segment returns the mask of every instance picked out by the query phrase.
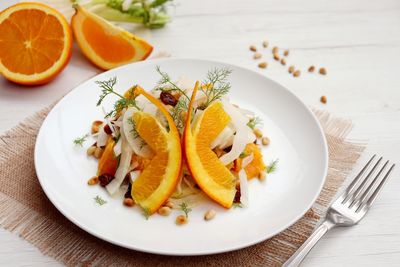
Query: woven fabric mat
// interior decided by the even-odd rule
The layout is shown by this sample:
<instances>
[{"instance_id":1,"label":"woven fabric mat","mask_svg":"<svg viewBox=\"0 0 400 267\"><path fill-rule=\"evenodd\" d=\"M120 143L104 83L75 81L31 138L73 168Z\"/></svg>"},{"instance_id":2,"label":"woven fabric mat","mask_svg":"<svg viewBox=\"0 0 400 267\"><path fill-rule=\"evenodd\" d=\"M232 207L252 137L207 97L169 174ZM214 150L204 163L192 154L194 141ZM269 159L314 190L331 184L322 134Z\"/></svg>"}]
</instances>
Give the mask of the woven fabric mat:
<instances>
[{"instance_id":1,"label":"woven fabric mat","mask_svg":"<svg viewBox=\"0 0 400 267\"><path fill-rule=\"evenodd\" d=\"M244 249L227 253L207 256L185 257L162 256L132 251L107 243L88 234L66 219L49 201L42 190L36 176L34 165L34 147L37 133L43 121L51 107L37 113L0 137L0 226L12 232L16 233L35 246L43 253L69 266L202 266L279 266L294 253L299 246L305 241L321 218L338 189L364 149L366 145L349 142L346 137L351 129L351 123L345 120L332 118L328 113L314 110L322 125L328 141L329 149L329 168L327 180L318 199L311 209L296 223L278 235L266 241Z\"/></svg>"}]
</instances>

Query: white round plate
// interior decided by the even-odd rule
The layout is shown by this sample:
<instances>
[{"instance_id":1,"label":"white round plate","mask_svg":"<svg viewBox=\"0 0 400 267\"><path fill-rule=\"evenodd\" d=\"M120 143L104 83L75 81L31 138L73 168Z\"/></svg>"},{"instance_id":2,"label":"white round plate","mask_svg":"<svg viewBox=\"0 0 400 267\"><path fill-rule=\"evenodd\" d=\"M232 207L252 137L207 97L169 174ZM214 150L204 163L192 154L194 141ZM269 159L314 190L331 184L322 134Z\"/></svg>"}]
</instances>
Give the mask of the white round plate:
<instances>
[{"instance_id":1,"label":"white round plate","mask_svg":"<svg viewBox=\"0 0 400 267\"><path fill-rule=\"evenodd\" d=\"M40 183L47 196L60 212L79 227L101 239L128 248L152 253L174 255L198 255L224 252L239 249L265 240L285 229L302 217L315 201L321 190L326 176L328 163L327 144L320 126L313 114L297 97L284 87L256 72L236 66L212 61L188 59L159 59L126 65L101 74L83 83L62 99L47 116L38 134L35 151L35 164ZM233 70L229 80L232 86L229 94L231 101L256 113L263 121L263 131L271 140L270 146L263 147L263 153L266 163L279 158L278 169L269 175L265 181L251 180L249 186L249 207L226 210L210 201L194 208L190 215L189 223L183 226L176 226L175 217L182 212L176 210L168 218L156 214L146 220L138 208L123 207L121 198L111 198L101 186L88 186L86 181L96 173L97 164L95 159L86 157L86 149L93 141L88 141L83 147L73 146L73 139L89 132L92 121L103 118L103 111L95 105L101 92L95 81L108 79L115 76L119 79L115 89L122 93L134 84L138 84L149 90L155 86L160 77L155 70L157 65L175 79L183 75L194 80L203 80L208 70L225 67ZM205 212L211 208L218 212L213 220L205 222L203 218ZM106 110L110 110L116 98L110 96L104 105ZM97 195L108 202L101 206L93 200Z\"/></svg>"}]
</instances>

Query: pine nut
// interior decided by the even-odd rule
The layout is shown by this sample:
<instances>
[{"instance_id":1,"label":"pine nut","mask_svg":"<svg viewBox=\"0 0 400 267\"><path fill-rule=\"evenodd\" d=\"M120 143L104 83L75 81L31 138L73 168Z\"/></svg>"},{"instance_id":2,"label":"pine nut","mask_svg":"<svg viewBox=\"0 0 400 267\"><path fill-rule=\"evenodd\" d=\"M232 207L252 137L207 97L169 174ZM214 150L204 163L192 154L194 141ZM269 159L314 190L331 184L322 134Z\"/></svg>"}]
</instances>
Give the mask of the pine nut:
<instances>
[{"instance_id":1,"label":"pine nut","mask_svg":"<svg viewBox=\"0 0 400 267\"><path fill-rule=\"evenodd\" d=\"M285 58L282 58L280 62L282 65L286 65L286 61Z\"/></svg>"},{"instance_id":2,"label":"pine nut","mask_svg":"<svg viewBox=\"0 0 400 267\"><path fill-rule=\"evenodd\" d=\"M96 147L95 152L94 150L94 155L97 159L101 158L101 157L103 153L103 149L99 147Z\"/></svg>"},{"instance_id":3,"label":"pine nut","mask_svg":"<svg viewBox=\"0 0 400 267\"><path fill-rule=\"evenodd\" d=\"M262 54L258 52L256 52L253 57L255 59L260 59L262 56Z\"/></svg>"},{"instance_id":4,"label":"pine nut","mask_svg":"<svg viewBox=\"0 0 400 267\"><path fill-rule=\"evenodd\" d=\"M294 77L299 77L301 73L300 70L296 70L293 74Z\"/></svg>"},{"instance_id":5,"label":"pine nut","mask_svg":"<svg viewBox=\"0 0 400 267\"><path fill-rule=\"evenodd\" d=\"M279 53L274 53L273 56L274 59L278 61L280 60L280 58L278 54Z\"/></svg>"},{"instance_id":6,"label":"pine nut","mask_svg":"<svg viewBox=\"0 0 400 267\"><path fill-rule=\"evenodd\" d=\"M96 122L95 120L92 124L91 131L92 134L97 133L98 133L99 129L99 126L103 124L103 122L101 121L96 120Z\"/></svg>"},{"instance_id":7,"label":"pine nut","mask_svg":"<svg viewBox=\"0 0 400 267\"><path fill-rule=\"evenodd\" d=\"M267 68L267 62L262 62L258 64L259 69L260 68L264 68L263 69Z\"/></svg>"},{"instance_id":8,"label":"pine nut","mask_svg":"<svg viewBox=\"0 0 400 267\"><path fill-rule=\"evenodd\" d=\"M269 43L268 41L264 41L263 43L263 47L266 48L268 47Z\"/></svg>"},{"instance_id":9,"label":"pine nut","mask_svg":"<svg viewBox=\"0 0 400 267\"><path fill-rule=\"evenodd\" d=\"M180 215L176 217L176 224L178 225L182 225L187 223L188 222L188 218L187 220L186 216L182 215Z\"/></svg>"},{"instance_id":10,"label":"pine nut","mask_svg":"<svg viewBox=\"0 0 400 267\"><path fill-rule=\"evenodd\" d=\"M288 70L289 73L293 73L295 69L295 67L293 65L289 67Z\"/></svg>"},{"instance_id":11,"label":"pine nut","mask_svg":"<svg viewBox=\"0 0 400 267\"><path fill-rule=\"evenodd\" d=\"M92 156L94 153L97 147L96 146L92 146L87 149L87 154L88 156Z\"/></svg>"},{"instance_id":12,"label":"pine nut","mask_svg":"<svg viewBox=\"0 0 400 267\"><path fill-rule=\"evenodd\" d=\"M256 136L257 138L261 138L263 135L262 131L259 129L254 129L253 132Z\"/></svg>"},{"instance_id":13,"label":"pine nut","mask_svg":"<svg viewBox=\"0 0 400 267\"><path fill-rule=\"evenodd\" d=\"M134 204L135 204L133 199L131 198L125 198L123 202L124 205L130 207L134 206Z\"/></svg>"},{"instance_id":14,"label":"pine nut","mask_svg":"<svg viewBox=\"0 0 400 267\"><path fill-rule=\"evenodd\" d=\"M310 66L308 69L309 72L314 72L315 68L315 66Z\"/></svg>"},{"instance_id":15,"label":"pine nut","mask_svg":"<svg viewBox=\"0 0 400 267\"><path fill-rule=\"evenodd\" d=\"M97 176L93 176L95 177L90 178L87 183L89 184L87 185L95 185L99 183L99 180Z\"/></svg>"},{"instance_id":16,"label":"pine nut","mask_svg":"<svg viewBox=\"0 0 400 267\"><path fill-rule=\"evenodd\" d=\"M272 52L273 54L278 53L278 46L277 48L276 46L272 48Z\"/></svg>"},{"instance_id":17,"label":"pine nut","mask_svg":"<svg viewBox=\"0 0 400 267\"><path fill-rule=\"evenodd\" d=\"M212 210L209 210L205 213L204 218L206 221L212 220L216 215L216 212L215 211L211 209Z\"/></svg>"},{"instance_id":18,"label":"pine nut","mask_svg":"<svg viewBox=\"0 0 400 267\"><path fill-rule=\"evenodd\" d=\"M175 208L174 207L174 205L171 201L167 201L164 205L165 207L169 207L171 209Z\"/></svg>"},{"instance_id":19,"label":"pine nut","mask_svg":"<svg viewBox=\"0 0 400 267\"><path fill-rule=\"evenodd\" d=\"M325 96L321 96L320 101L321 102L324 104L328 103L327 102L327 97Z\"/></svg>"},{"instance_id":20,"label":"pine nut","mask_svg":"<svg viewBox=\"0 0 400 267\"><path fill-rule=\"evenodd\" d=\"M327 74L327 72L325 68L320 68L319 71L320 74L325 75Z\"/></svg>"},{"instance_id":21,"label":"pine nut","mask_svg":"<svg viewBox=\"0 0 400 267\"><path fill-rule=\"evenodd\" d=\"M265 146L269 145L270 141L271 140L267 137L263 137L262 140L262 144Z\"/></svg>"},{"instance_id":22,"label":"pine nut","mask_svg":"<svg viewBox=\"0 0 400 267\"><path fill-rule=\"evenodd\" d=\"M171 212L171 208L170 208L166 206L162 207L158 210L158 212L159 214L163 216L168 216Z\"/></svg>"},{"instance_id":23,"label":"pine nut","mask_svg":"<svg viewBox=\"0 0 400 267\"><path fill-rule=\"evenodd\" d=\"M288 56L289 54L289 50L285 50L284 52L284 56Z\"/></svg>"},{"instance_id":24,"label":"pine nut","mask_svg":"<svg viewBox=\"0 0 400 267\"><path fill-rule=\"evenodd\" d=\"M248 48L252 51L254 52L258 51L257 50L256 46L252 45Z\"/></svg>"}]
</instances>

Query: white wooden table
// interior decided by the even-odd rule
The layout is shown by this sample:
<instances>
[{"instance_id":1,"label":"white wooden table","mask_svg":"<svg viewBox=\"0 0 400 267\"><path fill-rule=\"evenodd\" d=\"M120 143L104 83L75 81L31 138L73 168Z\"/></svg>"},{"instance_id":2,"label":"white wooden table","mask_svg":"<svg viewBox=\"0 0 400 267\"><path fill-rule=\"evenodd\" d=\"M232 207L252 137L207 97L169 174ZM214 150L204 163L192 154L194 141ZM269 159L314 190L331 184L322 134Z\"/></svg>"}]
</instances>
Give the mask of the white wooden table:
<instances>
[{"instance_id":1,"label":"white wooden table","mask_svg":"<svg viewBox=\"0 0 400 267\"><path fill-rule=\"evenodd\" d=\"M241 65L261 72L287 87L309 105L329 111L335 115L351 119L354 123L351 139L368 141L368 148L363 159L374 153L381 154L400 164L400 2L396 0L367 1L361 0L342 0L338 1L324 0L283 1L275 0L218 0L186 0L178 2L173 22L163 29L151 31L140 31L141 35L155 45L158 50L166 50L176 57L190 57L214 59ZM374 207L367 216L358 226L345 229L336 229L327 234L307 258L303 266L398 266L400 261L400 169L399 165ZM34 88L24 88L11 84L0 78L0 132L5 131L27 116L58 99L81 82L100 71L89 65L76 48L73 57L69 65L56 80L45 86ZM14 234L0 229L0 266L54 266L61 265L54 260L44 256L34 247ZM260 46L263 39L268 39L270 44L289 49L288 63L293 63L303 71L300 78L292 78L281 65L273 61L269 50L267 58L269 65L267 70L258 69L248 48L252 44ZM328 76L307 75L306 70L311 64L327 67ZM320 95L328 96L328 104L324 105L319 102ZM7 6L11 1L2 0L0 8Z\"/></svg>"}]
</instances>

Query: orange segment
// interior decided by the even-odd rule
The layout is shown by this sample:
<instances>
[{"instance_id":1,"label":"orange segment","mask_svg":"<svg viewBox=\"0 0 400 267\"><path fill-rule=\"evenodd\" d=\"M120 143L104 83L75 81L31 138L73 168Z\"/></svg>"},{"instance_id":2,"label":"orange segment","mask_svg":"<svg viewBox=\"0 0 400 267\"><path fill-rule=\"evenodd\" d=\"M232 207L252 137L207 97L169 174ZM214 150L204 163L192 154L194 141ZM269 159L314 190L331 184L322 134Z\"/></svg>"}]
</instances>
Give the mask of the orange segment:
<instances>
[{"instance_id":1,"label":"orange segment","mask_svg":"<svg viewBox=\"0 0 400 267\"><path fill-rule=\"evenodd\" d=\"M253 177L258 177L260 173L265 171L266 167L264 163L262 154L259 148L256 144L251 143L246 145L244 152L247 155L253 154L253 160L244 168L248 179L255 178ZM244 159L240 158L236 160L235 172L239 172L240 171L242 167L242 162L243 160Z\"/></svg>"},{"instance_id":2,"label":"orange segment","mask_svg":"<svg viewBox=\"0 0 400 267\"><path fill-rule=\"evenodd\" d=\"M110 138L102 155L99 161L98 166L98 171L97 175L99 176L103 174L108 174L115 175L118 165L118 159L115 157L114 152L115 141L111 138Z\"/></svg>"},{"instance_id":3,"label":"orange segment","mask_svg":"<svg viewBox=\"0 0 400 267\"><path fill-rule=\"evenodd\" d=\"M120 28L113 25L99 16L88 11L81 6L77 5L76 8L76 12L72 18L71 23L76 40L84 55L94 64L100 68L107 70L128 63L143 60L149 56L153 49L153 47L144 40Z\"/></svg>"},{"instance_id":4,"label":"orange segment","mask_svg":"<svg viewBox=\"0 0 400 267\"><path fill-rule=\"evenodd\" d=\"M68 62L71 55L72 45L72 34L69 25L63 16L57 11L43 4L37 3L20 3L3 10L0 14L0 72L8 79L17 83L29 85L43 84L51 80L59 74Z\"/></svg>"},{"instance_id":5,"label":"orange segment","mask_svg":"<svg viewBox=\"0 0 400 267\"><path fill-rule=\"evenodd\" d=\"M202 190L212 199L224 207L231 208L236 191L235 186L235 178L226 166L220 161L215 153L210 149L210 145L224 128L230 123L230 117L224 110L221 102L216 102L207 107L194 124L193 134L190 125L192 118L192 112L193 102L199 86L197 82L189 106L189 110L184 133L184 147L188 166L193 177Z\"/></svg>"},{"instance_id":6,"label":"orange segment","mask_svg":"<svg viewBox=\"0 0 400 267\"><path fill-rule=\"evenodd\" d=\"M134 94L142 94L158 107L166 117L169 125L169 132L159 123L155 117L147 113L141 112L136 112L133 116L138 134L140 135L156 154L144 168L142 172L132 185L132 195L137 203L150 214L156 212L161 206L173 193L178 182L182 163L181 147L179 134L171 116L165 108L159 101L138 86Z\"/></svg>"}]
</instances>

